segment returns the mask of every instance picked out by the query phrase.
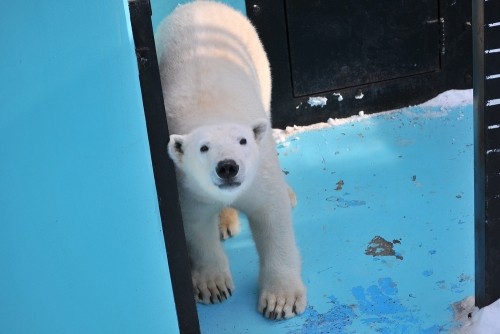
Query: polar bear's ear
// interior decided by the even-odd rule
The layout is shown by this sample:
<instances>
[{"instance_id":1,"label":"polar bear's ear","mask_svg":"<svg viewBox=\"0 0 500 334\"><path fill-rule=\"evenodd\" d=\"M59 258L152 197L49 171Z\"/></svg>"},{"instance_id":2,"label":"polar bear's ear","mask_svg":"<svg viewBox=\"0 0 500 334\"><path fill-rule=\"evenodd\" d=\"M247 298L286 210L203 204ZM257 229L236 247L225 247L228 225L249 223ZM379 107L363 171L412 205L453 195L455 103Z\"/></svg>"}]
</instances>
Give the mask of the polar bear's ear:
<instances>
[{"instance_id":1,"label":"polar bear's ear","mask_svg":"<svg viewBox=\"0 0 500 334\"><path fill-rule=\"evenodd\" d=\"M260 142L267 132L269 125L268 121L265 119L259 119L252 127L256 142Z\"/></svg>"},{"instance_id":2,"label":"polar bear's ear","mask_svg":"<svg viewBox=\"0 0 500 334\"><path fill-rule=\"evenodd\" d=\"M178 135L172 134L174 135L170 135L170 139L168 145L168 151L169 155L171 158L175 163L179 163L182 161L182 157L184 153L183 146L184 140L184 136L180 135Z\"/></svg>"}]
</instances>

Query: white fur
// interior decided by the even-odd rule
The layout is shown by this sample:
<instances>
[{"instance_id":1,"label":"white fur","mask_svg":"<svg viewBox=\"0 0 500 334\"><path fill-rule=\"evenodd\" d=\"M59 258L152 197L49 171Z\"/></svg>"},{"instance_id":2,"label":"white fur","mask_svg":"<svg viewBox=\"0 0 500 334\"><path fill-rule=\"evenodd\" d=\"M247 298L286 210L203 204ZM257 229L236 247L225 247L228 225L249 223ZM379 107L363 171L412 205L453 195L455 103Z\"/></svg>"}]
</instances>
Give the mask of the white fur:
<instances>
[{"instance_id":1,"label":"white fur","mask_svg":"<svg viewBox=\"0 0 500 334\"><path fill-rule=\"evenodd\" d=\"M216 303L228 298L234 288L227 259L219 239L218 216L222 208L229 205L243 212L248 216L260 259L260 295L257 309L269 318L288 318L305 311L306 291L301 279L301 264L292 228L290 197L279 163L270 127L270 108L271 80L268 60L255 30L248 20L238 12L222 4L208 1L198 1L179 7L161 23L156 36L161 79L170 133L169 152L177 167L180 198L192 270L193 285L198 301ZM238 166L238 173L231 180L240 186L225 187L216 170L219 162L233 160Z\"/></svg>"}]
</instances>

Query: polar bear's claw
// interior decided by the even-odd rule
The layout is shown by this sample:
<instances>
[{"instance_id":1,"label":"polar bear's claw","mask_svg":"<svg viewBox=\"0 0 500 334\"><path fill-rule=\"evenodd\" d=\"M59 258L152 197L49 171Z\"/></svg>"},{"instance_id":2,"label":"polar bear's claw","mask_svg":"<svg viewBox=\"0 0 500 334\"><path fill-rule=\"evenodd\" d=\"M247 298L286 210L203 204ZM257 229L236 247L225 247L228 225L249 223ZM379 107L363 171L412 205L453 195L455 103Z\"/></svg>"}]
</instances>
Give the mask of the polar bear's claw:
<instances>
[{"instance_id":1,"label":"polar bear's claw","mask_svg":"<svg viewBox=\"0 0 500 334\"><path fill-rule=\"evenodd\" d=\"M275 294L266 292L262 292L259 302L258 310L265 317L272 320L288 319L304 312L306 305L306 295L300 292L296 294L290 295L283 293Z\"/></svg>"},{"instance_id":2,"label":"polar bear's claw","mask_svg":"<svg viewBox=\"0 0 500 334\"><path fill-rule=\"evenodd\" d=\"M209 275L193 274L193 289L195 293L195 297L196 301L205 304L214 304L221 303L229 298L232 294L233 285L232 280L230 276L226 274L220 273L221 274Z\"/></svg>"}]
</instances>

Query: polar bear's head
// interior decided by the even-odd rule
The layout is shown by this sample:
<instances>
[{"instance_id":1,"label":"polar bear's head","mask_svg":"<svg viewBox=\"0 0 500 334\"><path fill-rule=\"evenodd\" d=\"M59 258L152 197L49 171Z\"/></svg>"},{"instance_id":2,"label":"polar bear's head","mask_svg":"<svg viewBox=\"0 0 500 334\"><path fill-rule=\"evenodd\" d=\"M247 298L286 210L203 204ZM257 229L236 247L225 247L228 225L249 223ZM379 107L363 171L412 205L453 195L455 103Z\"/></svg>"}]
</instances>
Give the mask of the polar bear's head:
<instances>
[{"instance_id":1,"label":"polar bear's head","mask_svg":"<svg viewBox=\"0 0 500 334\"><path fill-rule=\"evenodd\" d=\"M260 152L260 146L270 126L268 121L264 119L256 122L250 126L245 126L233 123L202 126L185 135L171 134L168 146L169 155L183 174L182 183L200 196L206 196L229 204L245 189L251 184L259 168Z\"/></svg>"}]
</instances>

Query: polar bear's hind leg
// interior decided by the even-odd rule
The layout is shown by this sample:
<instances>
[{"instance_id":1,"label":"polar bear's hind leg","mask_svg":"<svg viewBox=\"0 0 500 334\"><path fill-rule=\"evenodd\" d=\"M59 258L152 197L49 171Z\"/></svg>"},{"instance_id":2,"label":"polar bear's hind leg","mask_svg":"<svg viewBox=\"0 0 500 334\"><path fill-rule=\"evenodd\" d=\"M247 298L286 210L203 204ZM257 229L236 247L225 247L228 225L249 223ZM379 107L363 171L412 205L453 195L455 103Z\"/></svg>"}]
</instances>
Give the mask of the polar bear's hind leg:
<instances>
[{"instance_id":1,"label":"polar bear's hind leg","mask_svg":"<svg viewBox=\"0 0 500 334\"><path fill-rule=\"evenodd\" d=\"M236 235L240 232L241 228L238 215L238 211L232 208L228 207L223 209L219 215L220 220L219 227L221 240L225 240L232 237Z\"/></svg>"}]
</instances>

